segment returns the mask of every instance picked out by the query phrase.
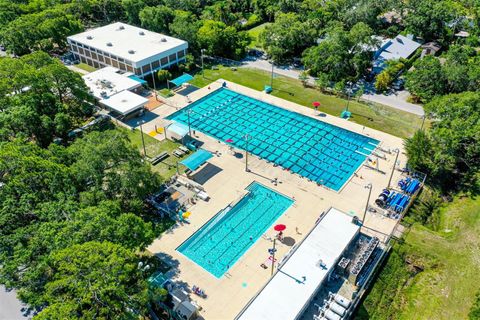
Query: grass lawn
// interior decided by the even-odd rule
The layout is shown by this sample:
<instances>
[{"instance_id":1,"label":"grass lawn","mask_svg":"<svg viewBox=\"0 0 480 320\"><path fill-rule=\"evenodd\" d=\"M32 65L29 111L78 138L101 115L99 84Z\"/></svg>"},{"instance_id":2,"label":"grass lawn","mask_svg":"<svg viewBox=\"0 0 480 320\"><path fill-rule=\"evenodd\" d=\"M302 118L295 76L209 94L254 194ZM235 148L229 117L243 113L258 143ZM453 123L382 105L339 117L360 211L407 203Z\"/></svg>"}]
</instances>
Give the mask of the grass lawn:
<instances>
[{"instance_id":1,"label":"grass lawn","mask_svg":"<svg viewBox=\"0 0 480 320\"><path fill-rule=\"evenodd\" d=\"M421 118L413 114L381 105L377 104L370 104L362 103L352 100L349 105L349 109L352 113L351 121L403 138L411 136L421 125ZM319 101L321 104L320 110L324 112L335 116L339 116L342 110L346 107L347 101L334 96L322 94L316 89L303 87L302 83L298 80L282 76L276 76L273 81L273 95L305 106L312 107L312 101ZM239 68L235 71L230 68L223 67L219 67L218 70L205 69L205 79L199 72L190 83L195 86L202 87L220 78L237 83L244 86L259 90L263 90L265 84L270 84L270 73L262 70L247 68Z\"/></svg>"},{"instance_id":2,"label":"grass lawn","mask_svg":"<svg viewBox=\"0 0 480 320\"><path fill-rule=\"evenodd\" d=\"M158 173L166 180L173 176L176 172L176 162L183 160L186 156L179 158L175 157L172 152L181 145L169 140L160 141L144 133L143 136L144 136L145 146L147 157L153 157L165 151L169 153L171 156L156 165L152 167L153 171ZM118 130L121 130L127 133L133 145L143 154L143 148L141 136L141 132L138 130L131 131L121 127L117 127ZM179 167L180 170L186 170L181 164Z\"/></svg>"},{"instance_id":3,"label":"grass lawn","mask_svg":"<svg viewBox=\"0 0 480 320\"><path fill-rule=\"evenodd\" d=\"M480 269L480 198L458 198L441 208L437 213L440 220L438 231L433 231L419 224L414 224L403 244L397 244L383 270L359 311L357 319L466 319L474 300L476 294L480 289L480 282L478 276Z\"/></svg>"},{"instance_id":4,"label":"grass lawn","mask_svg":"<svg viewBox=\"0 0 480 320\"><path fill-rule=\"evenodd\" d=\"M87 64L84 63L80 63L76 65L75 66L88 72L93 72L97 70L94 67L90 66Z\"/></svg>"},{"instance_id":5,"label":"grass lawn","mask_svg":"<svg viewBox=\"0 0 480 320\"><path fill-rule=\"evenodd\" d=\"M251 29L247 30L247 33L251 36L252 40L250 47L258 48L261 49L262 47L259 41L259 37L260 33L264 30L266 26L270 25L272 23L267 22L257 26Z\"/></svg>"}]
</instances>

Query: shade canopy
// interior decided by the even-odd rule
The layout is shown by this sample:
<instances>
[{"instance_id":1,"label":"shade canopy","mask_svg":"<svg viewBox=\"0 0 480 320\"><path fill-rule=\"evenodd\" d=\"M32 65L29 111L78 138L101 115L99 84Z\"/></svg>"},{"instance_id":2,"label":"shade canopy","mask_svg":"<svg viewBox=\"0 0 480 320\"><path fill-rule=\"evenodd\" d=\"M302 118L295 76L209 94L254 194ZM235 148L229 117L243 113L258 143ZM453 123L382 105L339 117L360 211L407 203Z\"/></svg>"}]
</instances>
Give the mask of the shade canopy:
<instances>
[{"instance_id":1,"label":"shade canopy","mask_svg":"<svg viewBox=\"0 0 480 320\"><path fill-rule=\"evenodd\" d=\"M181 139L189 133L189 131L188 127L181 123L177 122L173 122L172 124L167 127L167 129L169 132L174 134L178 136L177 138Z\"/></svg>"},{"instance_id":2,"label":"shade canopy","mask_svg":"<svg viewBox=\"0 0 480 320\"><path fill-rule=\"evenodd\" d=\"M311 104L315 107L317 107L321 105L321 103L317 101L315 101Z\"/></svg>"},{"instance_id":3,"label":"shade canopy","mask_svg":"<svg viewBox=\"0 0 480 320\"><path fill-rule=\"evenodd\" d=\"M183 75L172 80L169 81L175 85L175 86L179 86L193 79L193 78L194 77L189 74L185 73Z\"/></svg>"},{"instance_id":4,"label":"shade canopy","mask_svg":"<svg viewBox=\"0 0 480 320\"><path fill-rule=\"evenodd\" d=\"M230 138L224 141L228 143L233 143L234 142L232 138L231 140Z\"/></svg>"},{"instance_id":5,"label":"shade canopy","mask_svg":"<svg viewBox=\"0 0 480 320\"><path fill-rule=\"evenodd\" d=\"M135 75L131 75L127 77L129 78L137 82L138 82L143 85L148 83L147 82L147 81L144 80Z\"/></svg>"},{"instance_id":6,"label":"shade canopy","mask_svg":"<svg viewBox=\"0 0 480 320\"><path fill-rule=\"evenodd\" d=\"M286 229L286 225L282 224L277 224L276 226L275 224L274 230L277 231L284 231Z\"/></svg>"},{"instance_id":7,"label":"shade canopy","mask_svg":"<svg viewBox=\"0 0 480 320\"><path fill-rule=\"evenodd\" d=\"M193 171L197 169L208 160L214 156L209 152L203 149L200 149L194 153L190 156L182 161L180 163L187 167L189 169Z\"/></svg>"}]
</instances>

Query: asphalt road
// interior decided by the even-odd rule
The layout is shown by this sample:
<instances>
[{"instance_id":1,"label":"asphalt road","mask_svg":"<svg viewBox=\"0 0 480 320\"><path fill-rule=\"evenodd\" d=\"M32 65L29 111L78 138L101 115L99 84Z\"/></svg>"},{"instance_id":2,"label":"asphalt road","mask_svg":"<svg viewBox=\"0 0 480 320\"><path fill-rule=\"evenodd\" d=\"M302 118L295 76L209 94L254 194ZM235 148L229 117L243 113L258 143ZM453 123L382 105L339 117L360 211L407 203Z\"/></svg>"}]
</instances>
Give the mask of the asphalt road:
<instances>
[{"instance_id":1,"label":"asphalt road","mask_svg":"<svg viewBox=\"0 0 480 320\"><path fill-rule=\"evenodd\" d=\"M410 103L406 101L409 94L407 91L399 91L397 92L386 94L381 94L371 93L362 95L362 99L381 104L400 110L415 114L421 116L425 115L424 114L423 106ZM252 60L248 59L243 61L244 65L241 67L249 67L271 72L272 67L269 61L261 59ZM284 67L278 67L274 66L274 73L288 77L298 79L301 70ZM314 79L309 76L308 82L314 83Z\"/></svg>"},{"instance_id":2,"label":"asphalt road","mask_svg":"<svg viewBox=\"0 0 480 320\"><path fill-rule=\"evenodd\" d=\"M24 306L16 297L16 294L14 290L10 291L7 291L4 286L0 285L0 320L21 320L30 319L31 317L24 316L21 310Z\"/></svg>"}]
</instances>

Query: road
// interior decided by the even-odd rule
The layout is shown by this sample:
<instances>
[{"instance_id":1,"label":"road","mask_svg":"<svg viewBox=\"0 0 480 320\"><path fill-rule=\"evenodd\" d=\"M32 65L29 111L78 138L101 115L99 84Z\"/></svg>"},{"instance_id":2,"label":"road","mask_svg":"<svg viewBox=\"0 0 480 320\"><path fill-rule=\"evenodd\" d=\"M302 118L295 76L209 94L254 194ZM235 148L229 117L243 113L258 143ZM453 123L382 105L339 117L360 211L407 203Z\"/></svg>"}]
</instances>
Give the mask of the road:
<instances>
[{"instance_id":1,"label":"road","mask_svg":"<svg viewBox=\"0 0 480 320\"><path fill-rule=\"evenodd\" d=\"M25 320L31 318L24 316L21 309L25 307L17 298L15 290L7 291L4 286L0 285L0 320Z\"/></svg>"},{"instance_id":2,"label":"road","mask_svg":"<svg viewBox=\"0 0 480 320\"><path fill-rule=\"evenodd\" d=\"M400 110L415 114L421 116L425 114L422 106L410 103L406 101L409 94L407 91L397 91L399 92L389 93L388 95L372 93L364 94L361 98L365 100L381 104ZM272 68L271 63L266 60L260 59L253 60L252 58L244 61L242 67L249 67L271 72ZM298 79L298 78L302 70L287 68L285 68L274 66L274 73L288 77ZM313 77L309 77L308 81L313 84L314 82Z\"/></svg>"}]
</instances>

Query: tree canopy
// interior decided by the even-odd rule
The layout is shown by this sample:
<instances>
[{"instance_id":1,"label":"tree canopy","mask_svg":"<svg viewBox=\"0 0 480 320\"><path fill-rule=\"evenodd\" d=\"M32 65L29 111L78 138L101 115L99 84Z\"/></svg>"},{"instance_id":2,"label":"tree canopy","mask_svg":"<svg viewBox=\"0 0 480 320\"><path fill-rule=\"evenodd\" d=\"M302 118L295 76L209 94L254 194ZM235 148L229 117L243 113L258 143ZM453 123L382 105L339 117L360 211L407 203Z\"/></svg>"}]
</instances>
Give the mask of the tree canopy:
<instances>
[{"instance_id":1,"label":"tree canopy","mask_svg":"<svg viewBox=\"0 0 480 320\"><path fill-rule=\"evenodd\" d=\"M478 173L480 168L480 137L478 133L480 129L480 93L474 92L465 92L458 94L453 94L435 98L425 106L426 113L430 115L433 121L431 129L427 132L418 132L411 138L406 140L406 150L410 165L415 169L428 173L431 179L445 190L457 190L467 187L474 187L479 181Z\"/></svg>"},{"instance_id":2,"label":"tree canopy","mask_svg":"<svg viewBox=\"0 0 480 320\"><path fill-rule=\"evenodd\" d=\"M85 117L92 113L92 106L87 102L92 101L85 84L80 75L69 70L57 60L50 57L44 52L36 52L17 59L13 58L0 58L0 138L6 140L18 137L24 137L35 140L40 146L46 146L56 137L66 137L67 133L76 125L84 121Z\"/></svg>"},{"instance_id":3,"label":"tree canopy","mask_svg":"<svg viewBox=\"0 0 480 320\"><path fill-rule=\"evenodd\" d=\"M358 23L349 30L345 30L342 26L337 25L329 29L323 37L319 44L306 50L303 55L303 61L306 67L314 75L325 74L329 81L336 82L347 79L357 79L366 69L371 63L371 53L365 48L374 44L376 40L372 38L372 29L364 23Z\"/></svg>"},{"instance_id":4,"label":"tree canopy","mask_svg":"<svg viewBox=\"0 0 480 320\"><path fill-rule=\"evenodd\" d=\"M95 241L103 243L84 247L85 253L97 246L107 246L98 252L100 261L107 262L100 256L112 254L112 259L118 259L118 265L136 264L140 258L135 258L135 251L144 249L154 238L152 224L144 220L143 199L160 185L162 179L150 171L149 165L143 162L138 151L132 147L126 136L116 131L93 132L65 147L53 144L46 148L18 139L0 143L0 175L2 183L0 190L0 282L17 288L21 299L34 307L49 306L44 311L48 315L52 312L73 312L80 318L95 308L90 300L79 303L83 296L91 296L90 288L78 288L66 294L67 287L60 290L64 295L58 300L61 284L69 285L68 277L76 277L76 273L69 275L62 274L62 269L57 269L56 255L78 254L84 243ZM116 310L122 305L137 304L124 295L111 295L105 291L108 307L103 311ZM100 267L92 273L91 280L102 286L106 277L117 277L117 273L109 273ZM134 285L128 290L142 295L147 288L140 282L141 288ZM128 273L122 278L126 285L136 283L135 277L130 279ZM122 253L117 258L115 252ZM137 272L131 268L129 272ZM61 307L60 302L66 303Z\"/></svg>"}]
</instances>

